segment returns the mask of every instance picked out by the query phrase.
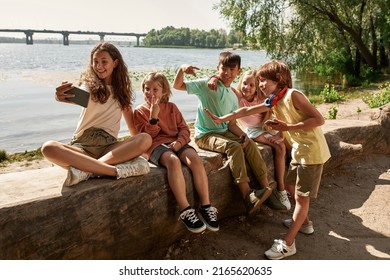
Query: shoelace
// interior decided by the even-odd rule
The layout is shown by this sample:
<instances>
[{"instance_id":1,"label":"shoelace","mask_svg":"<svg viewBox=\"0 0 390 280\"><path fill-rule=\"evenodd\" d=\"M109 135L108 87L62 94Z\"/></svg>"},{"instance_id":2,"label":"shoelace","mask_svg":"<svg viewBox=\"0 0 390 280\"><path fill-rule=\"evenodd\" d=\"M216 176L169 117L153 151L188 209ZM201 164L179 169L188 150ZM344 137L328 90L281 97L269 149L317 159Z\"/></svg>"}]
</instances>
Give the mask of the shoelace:
<instances>
[{"instance_id":1,"label":"shoelace","mask_svg":"<svg viewBox=\"0 0 390 280\"><path fill-rule=\"evenodd\" d=\"M284 253L288 252L287 247L283 241L284 240L278 239L273 241L275 242L274 243L272 247L272 250L277 252Z\"/></svg>"},{"instance_id":2,"label":"shoelace","mask_svg":"<svg viewBox=\"0 0 390 280\"><path fill-rule=\"evenodd\" d=\"M192 223L194 223L198 221L199 220L195 214L195 210L194 209L190 209L188 210L187 210L180 214L179 219L179 220L182 219L182 220L187 219Z\"/></svg>"},{"instance_id":3,"label":"shoelace","mask_svg":"<svg viewBox=\"0 0 390 280\"><path fill-rule=\"evenodd\" d=\"M116 166L118 174L119 175L122 177L125 177L130 176L134 174L135 167L130 165L127 161L126 163L123 163Z\"/></svg>"},{"instance_id":4,"label":"shoelace","mask_svg":"<svg viewBox=\"0 0 390 280\"><path fill-rule=\"evenodd\" d=\"M282 202L289 201L288 196L286 195L281 195L280 198L281 196L281 200Z\"/></svg>"},{"instance_id":5,"label":"shoelace","mask_svg":"<svg viewBox=\"0 0 390 280\"><path fill-rule=\"evenodd\" d=\"M258 197L256 196L254 191L251 191L253 192L249 194L249 200L252 204L257 202L258 201Z\"/></svg>"},{"instance_id":6,"label":"shoelace","mask_svg":"<svg viewBox=\"0 0 390 280\"><path fill-rule=\"evenodd\" d=\"M211 222L212 221L217 221L217 215L216 215L218 212L216 208L211 206L208 208L204 209L206 212Z\"/></svg>"}]
</instances>

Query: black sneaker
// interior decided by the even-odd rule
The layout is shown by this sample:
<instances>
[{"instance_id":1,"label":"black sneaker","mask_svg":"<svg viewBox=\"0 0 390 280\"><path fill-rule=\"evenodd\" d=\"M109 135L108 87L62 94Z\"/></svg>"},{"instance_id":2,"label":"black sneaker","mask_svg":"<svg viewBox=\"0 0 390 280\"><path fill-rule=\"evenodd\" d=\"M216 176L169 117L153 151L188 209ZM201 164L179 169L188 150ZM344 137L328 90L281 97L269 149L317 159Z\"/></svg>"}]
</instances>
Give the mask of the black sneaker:
<instances>
[{"instance_id":1,"label":"black sneaker","mask_svg":"<svg viewBox=\"0 0 390 280\"><path fill-rule=\"evenodd\" d=\"M200 207L199 211L200 215L200 219L203 221L206 226L208 230L213 231L215 232L219 230L219 226L217 220L217 214L218 212L216 208L211 206L205 207L207 208Z\"/></svg>"},{"instance_id":2,"label":"black sneaker","mask_svg":"<svg viewBox=\"0 0 390 280\"><path fill-rule=\"evenodd\" d=\"M195 213L195 211L193 208L189 208L181 212L179 218L187 228L190 231L194 233L199 233L205 230L206 229L206 225L200 220L199 219Z\"/></svg>"}]
</instances>

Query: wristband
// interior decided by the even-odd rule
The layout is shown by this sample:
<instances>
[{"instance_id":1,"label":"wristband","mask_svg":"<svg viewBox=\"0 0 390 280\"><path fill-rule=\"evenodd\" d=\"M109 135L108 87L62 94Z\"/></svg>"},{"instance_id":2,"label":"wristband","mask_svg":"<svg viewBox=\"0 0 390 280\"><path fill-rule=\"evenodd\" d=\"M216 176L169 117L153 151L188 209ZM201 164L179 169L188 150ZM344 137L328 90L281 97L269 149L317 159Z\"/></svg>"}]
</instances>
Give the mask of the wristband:
<instances>
[{"instance_id":1,"label":"wristband","mask_svg":"<svg viewBox=\"0 0 390 280\"><path fill-rule=\"evenodd\" d=\"M151 125L156 125L158 123L159 119L157 118L151 118L150 117L149 122Z\"/></svg>"}]
</instances>

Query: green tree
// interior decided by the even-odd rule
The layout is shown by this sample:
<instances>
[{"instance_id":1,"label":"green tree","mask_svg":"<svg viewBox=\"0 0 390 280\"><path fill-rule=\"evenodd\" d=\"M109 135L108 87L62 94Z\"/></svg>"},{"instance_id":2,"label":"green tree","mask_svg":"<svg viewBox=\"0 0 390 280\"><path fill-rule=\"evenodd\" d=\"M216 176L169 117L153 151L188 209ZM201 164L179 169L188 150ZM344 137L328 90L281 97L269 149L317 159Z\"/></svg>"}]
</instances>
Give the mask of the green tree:
<instances>
[{"instance_id":1,"label":"green tree","mask_svg":"<svg viewBox=\"0 0 390 280\"><path fill-rule=\"evenodd\" d=\"M231 26L234 30L242 31L251 43L265 49L271 57L285 60L293 67L304 69L311 68L323 74L331 74L339 72L345 75L352 83L358 81L360 77L389 65L389 59L390 45L389 41L390 27L388 20L390 13L390 0L222 0L214 8L219 10L221 15L230 22Z\"/></svg>"}]
</instances>

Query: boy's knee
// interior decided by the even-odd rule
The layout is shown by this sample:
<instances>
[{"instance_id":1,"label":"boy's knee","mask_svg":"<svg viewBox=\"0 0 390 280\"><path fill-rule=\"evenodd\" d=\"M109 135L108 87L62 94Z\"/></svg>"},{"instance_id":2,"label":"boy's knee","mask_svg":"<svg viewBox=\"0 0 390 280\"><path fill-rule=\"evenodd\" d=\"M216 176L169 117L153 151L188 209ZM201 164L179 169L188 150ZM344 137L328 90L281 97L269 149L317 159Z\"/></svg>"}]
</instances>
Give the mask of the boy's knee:
<instances>
[{"instance_id":1,"label":"boy's knee","mask_svg":"<svg viewBox=\"0 0 390 280\"><path fill-rule=\"evenodd\" d=\"M232 141L227 144L227 152L228 156L229 154L233 156L244 156L244 150L241 145L241 144L235 141Z\"/></svg>"}]
</instances>

